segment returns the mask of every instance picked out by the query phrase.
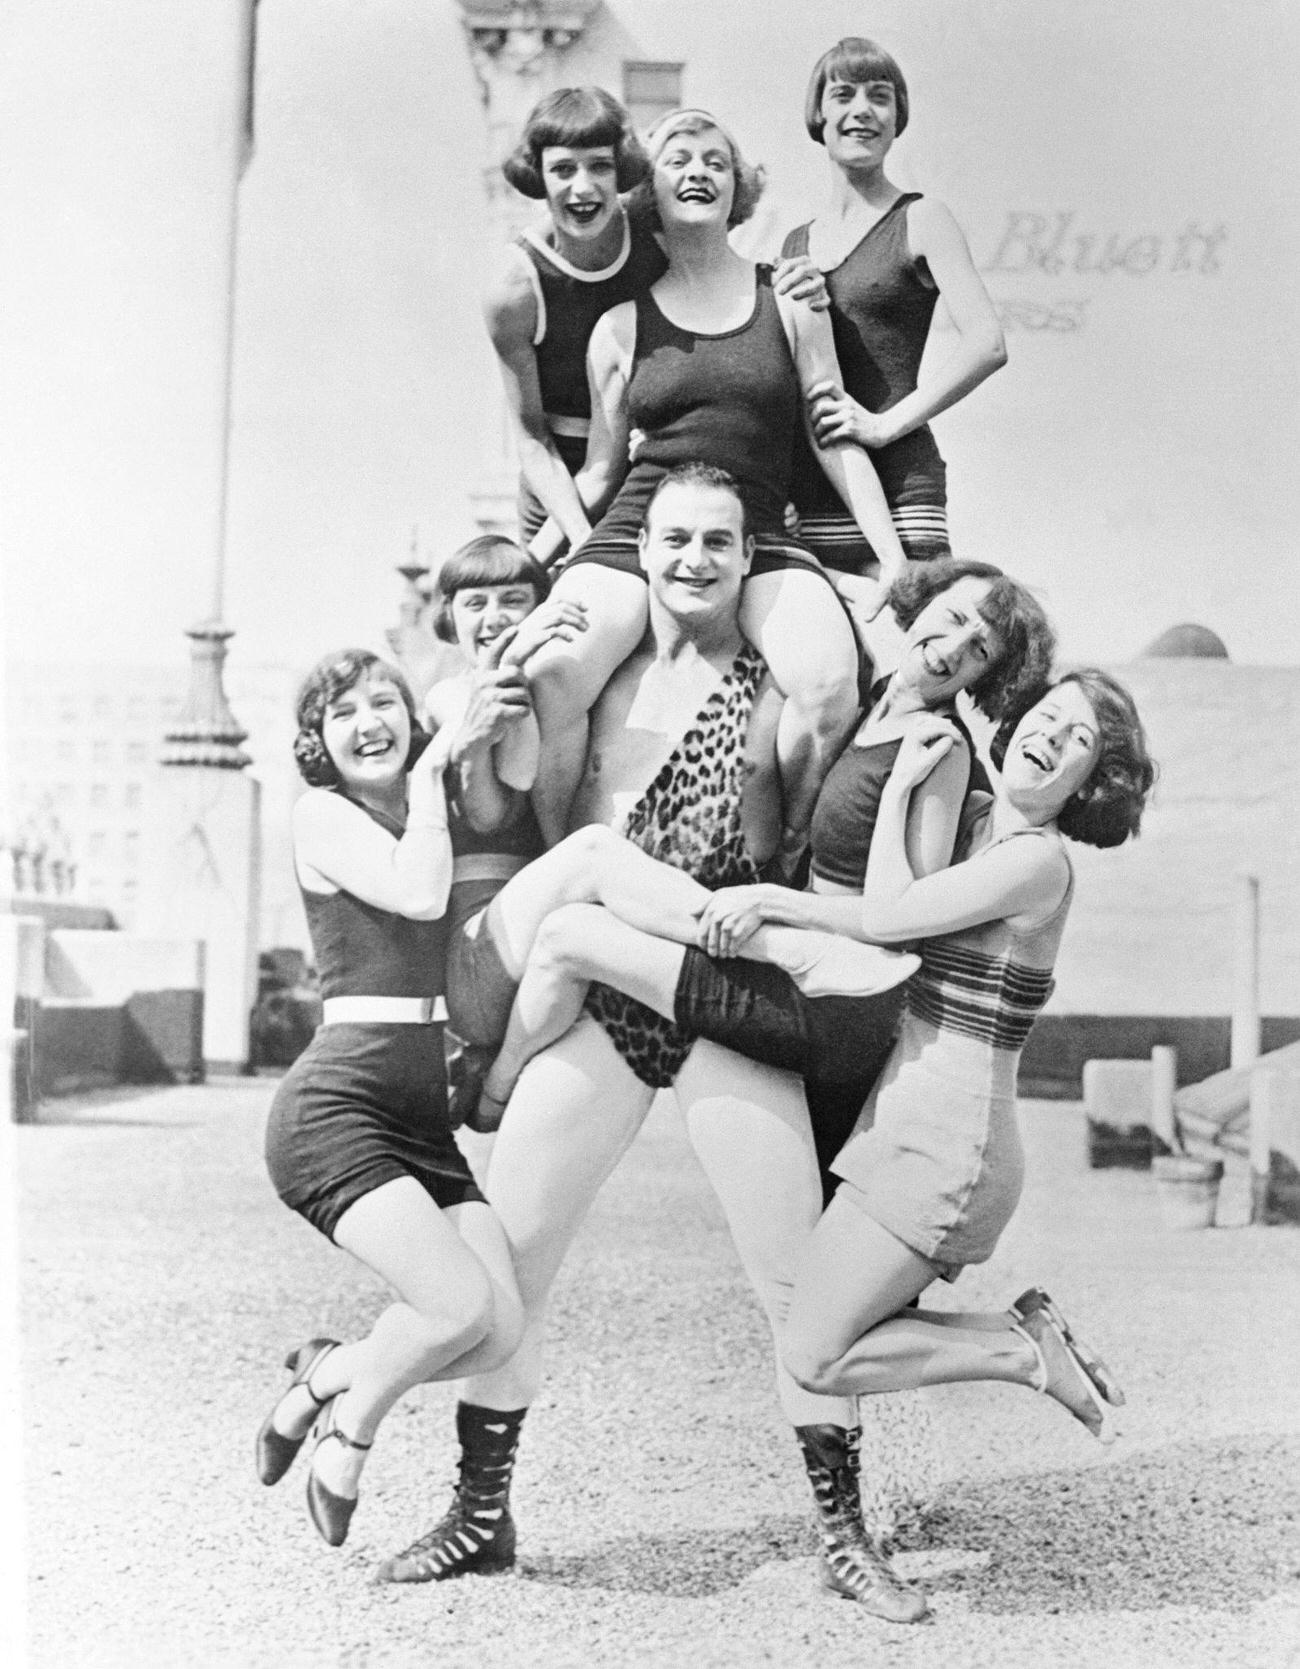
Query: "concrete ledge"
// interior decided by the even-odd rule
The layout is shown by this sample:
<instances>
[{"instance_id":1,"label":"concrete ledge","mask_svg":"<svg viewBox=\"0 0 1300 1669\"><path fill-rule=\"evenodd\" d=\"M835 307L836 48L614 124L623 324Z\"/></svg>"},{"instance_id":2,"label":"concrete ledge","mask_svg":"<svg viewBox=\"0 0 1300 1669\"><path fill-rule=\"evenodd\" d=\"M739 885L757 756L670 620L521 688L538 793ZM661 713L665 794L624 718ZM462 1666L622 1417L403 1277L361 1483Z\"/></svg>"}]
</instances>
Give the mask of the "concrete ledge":
<instances>
[{"instance_id":1,"label":"concrete ledge","mask_svg":"<svg viewBox=\"0 0 1300 1669\"><path fill-rule=\"evenodd\" d=\"M55 1095L115 1083L193 1083L203 1081L202 1039L203 993L197 990L139 991L121 1005L94 1004L83 1001L46 1003L35 1012L32 1030L36 1088L40 1094Z\"/></svg>"}]
</instances>

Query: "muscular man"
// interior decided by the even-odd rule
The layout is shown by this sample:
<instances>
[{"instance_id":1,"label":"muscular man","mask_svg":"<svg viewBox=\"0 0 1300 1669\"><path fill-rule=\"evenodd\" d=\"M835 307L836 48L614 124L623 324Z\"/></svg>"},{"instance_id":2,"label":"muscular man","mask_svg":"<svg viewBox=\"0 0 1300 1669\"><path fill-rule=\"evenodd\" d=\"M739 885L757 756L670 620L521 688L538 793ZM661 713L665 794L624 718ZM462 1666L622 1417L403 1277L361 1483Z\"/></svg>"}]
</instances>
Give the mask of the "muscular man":
<instances>
[{"instance_id":1,"label":"muscular man","mask_svg":"<svg viewBox=\"0 0 1300 1669\"><path fill-rule=\"evenodd\" d=\"M821 1210L818 1170L799 1080L694 1039L637 998L597 984L588 996L587 1011L564 1037L531 1060L517 1084L491 1158L486 1191L510 1238L527 1319L524 1343L506 1367L464 1384L459 1412L460 1480L450 1513L429 1533L380 1569L387 1580L424 1581L512 1565L516 1540L507 1495L520 1426L540 1386L547 1299L562 1260L597 1193L641 1128L657 1088L672 1085L698 1156L721 1202L741 1260L775 1330L783 1318L796 1259ZM611 681L596 707L574 819L611 824L646 852L713 888L744 883L776 848L783 820L775 740L781 702L763 663L738 629L739 591L752 554L739 496L728 476L705 466L689 466L665 480L649 507L639 550L649 584L650 634ZM796 1428L856 1425L851 1404L805 1392L777 1365L782 1407Z\"/></svg>"}]
</instances>

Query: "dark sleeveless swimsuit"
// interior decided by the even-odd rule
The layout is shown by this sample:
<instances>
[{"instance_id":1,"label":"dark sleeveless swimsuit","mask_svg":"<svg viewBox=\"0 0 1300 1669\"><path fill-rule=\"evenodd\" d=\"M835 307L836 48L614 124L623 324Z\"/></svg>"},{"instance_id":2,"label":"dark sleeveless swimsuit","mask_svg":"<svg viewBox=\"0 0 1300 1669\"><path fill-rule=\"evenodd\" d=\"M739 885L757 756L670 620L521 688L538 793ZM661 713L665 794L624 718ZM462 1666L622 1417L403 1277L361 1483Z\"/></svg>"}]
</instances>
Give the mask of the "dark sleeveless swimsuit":
<instances>
[{"instance_id":1,"label":"dark sleeveless swimsuit","mask_svg":"<svg viewBox=\"0 0 1300 1669\"><path fill-rule=\"evenodd\" d=\"M618 830L652 857L683 871L711 890L756 881L758 869L747 847L741 816L745 769L745 742L753 704L767 667L757 651L745 642L727 674ZM696 1035L625 994L599 983L591 984L586 1008L601 1024L640 1081L656 1089L670 1086L687 1058Z\"/></svg>"},{"instance_id":2,"label":"dark sleeveless swimsuit","mask_svg":"<svg viewBox=\"0 0 1300 1669\"><path fill-rule=\"evenodd\" d=\"M488 905L509 879L545 850L545 844L530 801L525 795L514 819L507 826L488 834L480 834L468 824L454 790L448 795L449 829L454 860L452 885L448 908L447 1003L450 1029L455 1039L480 1046L498 1046L503 1039L518 982L508 972L482 919Z\"/></svg>"},{"instance_id":3,"label":"dark sleeveless swimsuit","mask_svg":"<svg viewBox=\"0 0 1300 1669\"><path fill-rule=\"evenodd\" d=\"M874 995L807 997L782 968L739 958L716 960L694 947L687 947L675 996L675 1017L682 1028L750 1058L803 1076L826 1198L837 1185L829 1170L892 1049L905 1004L907 984ZM816 802L810 833L812 872L844 886L861 889L882 793L903 740L896 738L863 747L850 740L830 770ZM967 741L972 763L972 781L987 782L967 731L956 713L950 715ZM872 694L878 700L887 682L881 679Z\"/></svg>"},{"instance_id":4,"label":"dark sleeveless swimsuit","mask_svg":"<svg viewBox=\"0 0 1300 1669\"><path fill-rule=\"evenodd\" d=\"M448 1121L442 1025L385 1023L323 1024L277 1088L268 1119L265 1149L269 1174L280 1198L331 1239L342 1215L368 1192L402 1176L413 1176L441 1208L483 1198L453 1138ZM420 922L380 909L344 891L324 894L301 888L323 996L431 997L442 991L447 929L445 919ZM400 838L401 825L358 805L388 832Z\"/></svg>"},{"instance_id":5,"label":"dark sleeveless swimsuit","mask_svg":"<svg viewBox=\"0 0 1300 1669\"><path fill-rule=\"evenodd\" d=\"M636 334L627 396L629 425L644 436L626 479L596 528L568 562L570 567L590 561L644 578L638 562L637 540L652 493L664 474L677 465L700 461L729 470L740 486L749 528L757 540L751 574L799 567L821 573L816 557L784 531L784 514L793 470L795 433L802 431L801 390L767 267L757 267L754 306L748 321L735 329L713 335L687 331L669 321L649 292L636 299Z\"/></svg>"},{"instance_id":6,"label":"dark sleeveless swimsuit","mask_svg":"<svg viewBox=\"0 0 1300 1669\"><path fill-rule=\"evenodd\" d=\"M906 192L884 213L840 264L825 273L835 343L845 391L872 413L887 410L916 388L918 370L938 296L924 258L913 256L907 235L907 207L922 194ZM951 555L946 520L946 470L928 424L870 453L901 541L908 558L921 561ZM874 553L826 478L801 430L796 449L791 497L800 516L801 537L828 567L858 573ZM806 224L789 233L782 248L783 256L808 255L810 225Z\"/></svg>"},{"instance_id":7,"label":"dark sleeveless swimsuit","mask_svg":"<svg viewBox=\"0 0 1300 1669\"><path fill-rule=\"evenodd\" d=\"M571 475L576 473L585 459L591 412L586 357L592 330L603 313L648 289L667 269L667 259L651 232L625 216L623 246L614 262L602 270L590 273L572 265L540 235L525 230L514 241L530 264L537 309L534 346L543 407L559 455ZM546 517L545 509L525 481L520 482L519 508L521 531L525 543L538 531Z\"/></svg>"}]
</instances>

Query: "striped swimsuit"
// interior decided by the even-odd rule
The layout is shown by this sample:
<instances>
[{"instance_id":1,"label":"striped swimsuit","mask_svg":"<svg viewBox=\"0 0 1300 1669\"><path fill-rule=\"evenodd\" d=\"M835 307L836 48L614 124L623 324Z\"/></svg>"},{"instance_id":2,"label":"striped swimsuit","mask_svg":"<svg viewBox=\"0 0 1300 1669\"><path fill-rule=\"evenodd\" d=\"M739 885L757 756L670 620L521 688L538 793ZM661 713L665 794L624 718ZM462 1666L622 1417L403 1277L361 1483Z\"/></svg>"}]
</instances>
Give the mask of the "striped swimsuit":
<instances>
[{"instance_id":1,"label":"striped swimsuit","mask_svg":"<svg viewBox=\"0 0 1300 1669\"><path fill-rule=\"evenodd\" d=\"M1015 1114L1016 1076L1021 1050L1053 987L1052 972L1073 895L1072 871L1063 898L1051 915L1030 930L1019 929L1000 919L920 943L922 965L910 982L901 1031L890 1059L854 1130L832 1166L860 1208L906 1244L948 1271L989 1259L1016 1206L1023 1181L1023 1157ZM971 864L1010 839L1037 838L1060 845L1060 835L1044 829L1020 829L1000 838L964 861Z\"/></svg>"},{"instance_id":2,"label":"striped swimsuit","mask_svg":"<svg viewBox=\"0 0 1300 1669\"><path fill-rule=\"evenodd\" d=\"M831 300L830 317L845 391L871 412L886 411L914 389L938 294L924 259L913 255L907 237L907 208L921 194L905 193L886 211L842 261L824 275ZM951 556L946 519L946 470L929 426L923 425L898 440L870 453L905 553L915 561ZM806 441L797 448L792 495L800 520L800 536L827 567L858 573L875 554L827 479ZM808 255L810 225L793 230L783 244L782 256Z\"/></svg>"}]
</instances>

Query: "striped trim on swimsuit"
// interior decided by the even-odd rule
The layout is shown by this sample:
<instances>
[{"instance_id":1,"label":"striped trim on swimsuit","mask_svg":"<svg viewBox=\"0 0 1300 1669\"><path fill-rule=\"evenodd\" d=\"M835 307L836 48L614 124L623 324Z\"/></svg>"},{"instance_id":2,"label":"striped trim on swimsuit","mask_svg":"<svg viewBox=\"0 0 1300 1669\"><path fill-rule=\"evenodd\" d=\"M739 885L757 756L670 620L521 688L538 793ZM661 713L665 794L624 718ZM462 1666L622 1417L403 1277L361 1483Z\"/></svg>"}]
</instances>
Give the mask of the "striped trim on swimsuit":
<instances>
[{"instance_id":1,"label":"striped trim on swimsuit","mask_svg":"<svg viewBox=\"0 0 1300 1669\"><path fill-rule=\"evenodd\" d=\"M926 560L949 555L951 551L945 506L936 503L891 506L891 518L906 554L913 559ZM837 553L841 552L855 565L865 538L857 522L847 515L809 515L800 520L800 535L816 552L834 565Z\"/></svg>"},{"instance_id":2,"label":"striped trim on swimsuit","mask_svg":"<svg viewBox=\"0 0 1300 1669\"><path fill-rule=\"evenodd\" d=\"M1054 986L1050 969L1028 967L1007 957L993 957L960 945L936 939L924 944L922 967L914 976L908 995L908 1006L917 1017L941 1029L959 1033L1003 1050L1019 1050L1023 1045Z\"/></svg>"}]
</instances>

